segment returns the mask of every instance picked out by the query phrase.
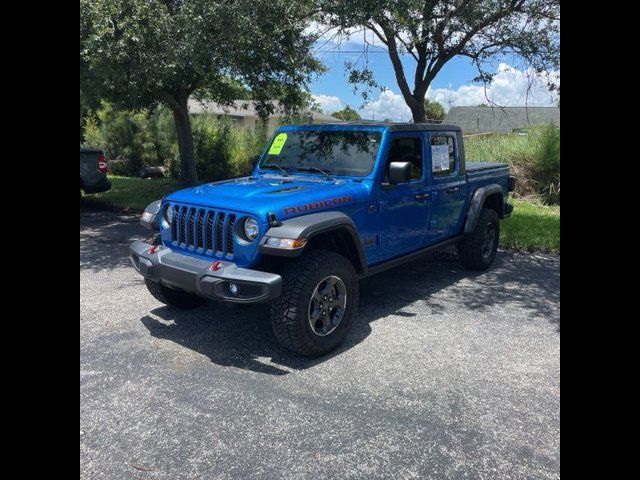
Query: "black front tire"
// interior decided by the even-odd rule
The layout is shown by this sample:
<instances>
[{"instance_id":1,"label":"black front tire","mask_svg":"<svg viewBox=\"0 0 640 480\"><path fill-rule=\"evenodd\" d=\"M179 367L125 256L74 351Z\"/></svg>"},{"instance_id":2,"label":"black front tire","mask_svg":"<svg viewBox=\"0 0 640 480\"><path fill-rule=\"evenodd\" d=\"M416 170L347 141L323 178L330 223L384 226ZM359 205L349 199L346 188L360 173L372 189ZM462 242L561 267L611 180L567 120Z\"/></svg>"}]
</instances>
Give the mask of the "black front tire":
<instances>
[{"instance_id":1,"label":"black front tire","mask_svg":"<svg viewBox=\"0 0 640 480\"><path fill-rule=\"evenodd\" d=\"M357 275L351 262L335 252L320 250L307 253L286 265L282 273L283 281L283 290L281 295L270 304L271 322L274 334L283 347L301 355L312 357L323 355L337 348L344 340L357 311L359 296L359 287ZM312 325L312 298L317 289L326 277L337 278L345 295L345 305L339 321L331 332L319 335Z\"/></svg>"},{"instance_id":2,"label":"black front tire","mask_svg":"<svg viewBox=\"0 0 640 480\"><path fill-rule=\"evenodd\" d=\"M145 279L145 283L152 296L162 303L181 309L186 310L195 308L206 302L205 298L180 290L172 289L161 284L147 279Z\"/></svg>"},{"instance_id":3,"label":"black front tire","mask_svg":"<svg viewBox=\"0 0 640 480\"><path fill-rule=\"evenodd\" d=\"M497 251L499 240L500 228L498 215L496 211L492 209L482 208L474 231L465 235L465 239L458 245L458 253L463 266L472 270L486 270L493 262Z\"/></svg>"}]
</instances>

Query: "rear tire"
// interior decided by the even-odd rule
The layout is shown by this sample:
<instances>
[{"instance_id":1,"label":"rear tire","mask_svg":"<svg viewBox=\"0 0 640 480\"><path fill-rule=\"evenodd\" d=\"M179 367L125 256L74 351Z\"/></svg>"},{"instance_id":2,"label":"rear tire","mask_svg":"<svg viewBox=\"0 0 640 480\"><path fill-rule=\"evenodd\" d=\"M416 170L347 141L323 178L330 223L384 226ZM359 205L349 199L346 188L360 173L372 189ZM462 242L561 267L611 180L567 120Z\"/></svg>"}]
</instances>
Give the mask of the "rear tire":
<instances>
[{"instance_id":1,"label":"rear tire","mask_svg":"<svg viewBox=\"0 0 640 480\"><path fill-rule=\"evenodd\" d=\"M496 211L492 209L483 208L480 213L474 231L465 235L465 239L458 245L458 253L463 266L472 270L486 270L492 263L494 259L498 248L500 228L498 215Z\"/></svg>"},{"instance_id":2,"label":"rear tire","mask_svg":"<svg viewBox=\"0 0 640 480\"><path fill-rule=\"evenodd\" d=\"M206 302L205 298L180 290L172 289L161 284L147 279L145 279L145 283L152 296L162 303L181 309L186 310L195 308Z\"/></svg>"},{"instance_id":3,"label":"rear tire","mask_svg":"<svg viewBox=\"0 0 640 480\"><path fill-rule=\"evenodd\" d=\"M270 306L271 322L274 334L282 346L296 353L306 356L320 356L333 350L344 341L357 310L359 295L359 288L357 275L350 261L335 252L319 250L310 252L286 265L282 273L283 289L281 296L274 300Z\"/></svg>"}]
</instances>

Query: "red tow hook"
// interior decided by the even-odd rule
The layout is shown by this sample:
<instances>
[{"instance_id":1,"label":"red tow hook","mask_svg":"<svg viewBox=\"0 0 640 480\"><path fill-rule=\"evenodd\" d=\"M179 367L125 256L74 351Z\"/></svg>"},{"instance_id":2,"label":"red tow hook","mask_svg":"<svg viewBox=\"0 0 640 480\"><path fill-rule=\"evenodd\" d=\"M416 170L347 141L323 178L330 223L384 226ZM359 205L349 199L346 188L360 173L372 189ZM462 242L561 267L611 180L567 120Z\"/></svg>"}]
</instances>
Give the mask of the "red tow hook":
<instances>
[{"instance_id":1,"label":"red tow hook","mask_svg":"<svg viewBox=\"0 0 640 480\"><path fill-rule=\"evenodd\" d=\"M220 266L221 268L221 263L220 261L216 261L212 263L209 269L210 271L214 271L219 270Z\"/></svg>"},{"instance_id":2,"label":"red tow hook","mask_svg":"<svg viewBox=\"0 0 640 480\"><path fill-rule=\"evenodd\" d=\"M152 245L149 250L149 254L151 254L155 253L155 252L158 247L157 245Z\"/></svg>"}]
</instances>

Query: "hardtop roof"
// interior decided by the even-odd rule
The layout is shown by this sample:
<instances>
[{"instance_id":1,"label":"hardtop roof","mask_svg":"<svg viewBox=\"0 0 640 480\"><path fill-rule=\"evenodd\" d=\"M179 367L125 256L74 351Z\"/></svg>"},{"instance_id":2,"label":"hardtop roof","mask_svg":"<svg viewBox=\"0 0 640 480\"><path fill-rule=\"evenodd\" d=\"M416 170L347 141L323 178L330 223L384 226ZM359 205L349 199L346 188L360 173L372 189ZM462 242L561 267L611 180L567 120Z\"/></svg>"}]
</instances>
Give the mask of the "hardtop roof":
<instances>
[{"instance_id":1,"label":"hardtop roof","mask_svg":"<svg viewBox=\"0 0 640 480\"><path fill-rule=\"evenodd\" d=\"M460 127L456 125L448 124L422 123L394 122L362 121L350 121L352 122L328 123L319 123L299 125L287 125L287 127L304 127L304 129L311 129L314 127L329 127L341 129L347 129L351 126L356 127L375 127L388 129L390 131L461 131Z\"/></svg>"}]
</instances>

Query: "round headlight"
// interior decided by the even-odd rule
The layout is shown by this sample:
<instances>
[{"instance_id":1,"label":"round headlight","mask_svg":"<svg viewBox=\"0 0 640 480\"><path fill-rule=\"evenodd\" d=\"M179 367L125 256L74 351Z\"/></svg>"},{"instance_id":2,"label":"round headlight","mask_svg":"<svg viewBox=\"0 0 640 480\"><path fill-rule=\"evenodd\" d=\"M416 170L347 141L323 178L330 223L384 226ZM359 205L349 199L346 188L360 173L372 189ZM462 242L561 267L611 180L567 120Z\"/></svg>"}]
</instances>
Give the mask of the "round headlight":
<instances>
[{"instance_id":1,"label":"round headlight","mask_svg":"<svg viewBox=\"0 0 640 480\"><path fill-rule=\"evenodd\" d=\"M258 224L256 220L250 217L244 221L244 233L247 239L251 241L258 237Z\"/></svg>"},{"instance_id":2,"label":"round headlight","mask_svg":"<svg viewBox=\"0 0 640 480\"><path fill-rule=\"evenodd\" d=\"M173 220L174 213L174 209L171 205L167 205L163 210L162 218L163 222L163 226L166 228L170 226Z\"/></svg>"}]
</instances>

